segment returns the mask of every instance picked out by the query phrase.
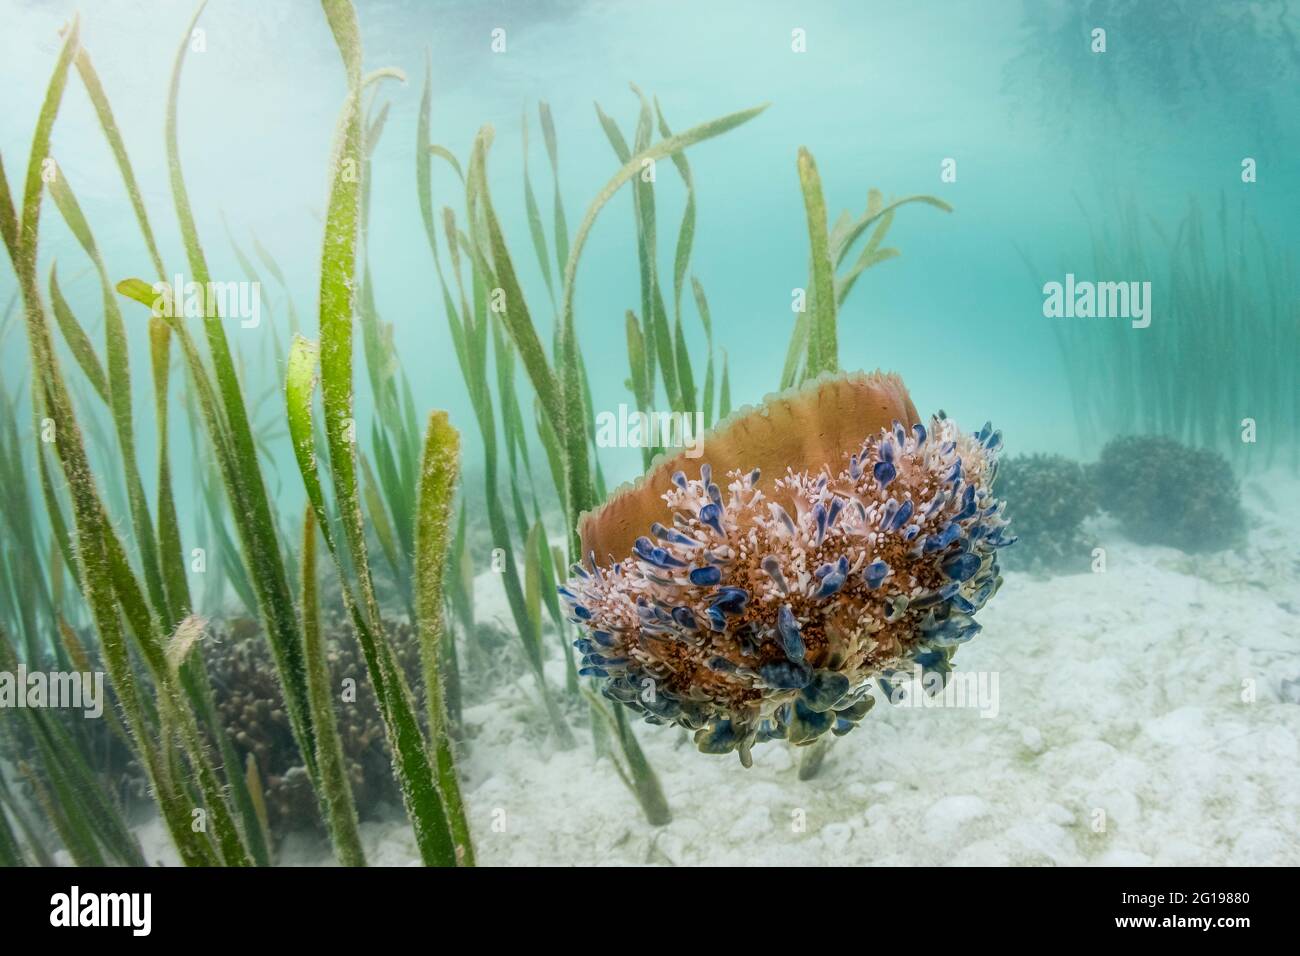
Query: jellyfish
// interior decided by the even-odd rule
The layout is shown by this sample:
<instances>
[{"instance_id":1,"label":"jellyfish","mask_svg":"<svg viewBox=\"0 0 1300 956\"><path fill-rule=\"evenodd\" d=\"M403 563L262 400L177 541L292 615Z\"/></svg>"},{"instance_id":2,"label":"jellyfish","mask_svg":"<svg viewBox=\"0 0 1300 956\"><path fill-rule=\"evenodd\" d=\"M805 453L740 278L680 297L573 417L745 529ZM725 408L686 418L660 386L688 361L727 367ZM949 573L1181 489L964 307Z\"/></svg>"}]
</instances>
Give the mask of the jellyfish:
<instances>
[{"instance_id":1,"label":"jellyfish","mask_svg":"<svg viewBox=\"0 0 1300 956\"><path fill-rule=\"evenodd\" d=\"M859 723L874 703L870 685L906 668L946 680L956 648L980 631L974 615L1000 587L997 551L1011 542L1003 505L991 491L1002 436L988 424L973 434L963 432L941 412L923 425L901 379L892 374L862 372L825 376L734 415L707 435L695 458L683 453L656 462L642 480L619 489L599 508L582 516L579 527L584 557L560 591L579 630L580 675L596 679L603 696L642 715L651 724L675 724L692 732L699 750L712 754L736 753L750 767L754 744L777 739L806 746L828 733L841 737Z\"/></svg>"}]
</instances>

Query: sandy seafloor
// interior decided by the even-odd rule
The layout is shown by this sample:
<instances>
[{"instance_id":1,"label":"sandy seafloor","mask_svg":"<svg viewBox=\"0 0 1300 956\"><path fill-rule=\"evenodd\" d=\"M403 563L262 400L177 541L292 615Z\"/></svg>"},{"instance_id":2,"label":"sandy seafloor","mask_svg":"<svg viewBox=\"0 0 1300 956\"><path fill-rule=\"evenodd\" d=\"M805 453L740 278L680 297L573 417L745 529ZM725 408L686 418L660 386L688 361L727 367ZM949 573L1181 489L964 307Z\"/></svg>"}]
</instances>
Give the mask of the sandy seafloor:
<instances>
[{"instance_id":1,"label":"sandy seafloor","mask_svg":"<svg viewBox=\"0 0 1300 956\"><path fill-rule=\"evenodd\" d=\"M1242 490L1252 525L1248 543L1239 550L1199 556L1129 543L1110 519L1097 519L1088 529L1107 551L1107 571L1053 577L1007 572L1002 590L978 616L985 628L955 659L958 668L998 674L998 716L982 717L977 709L892 707L882 700L855 731L835 742L817 778L800 783L793 749L780 742L760 746L748 772L733 757L702 756L677 729L637 725L641 741L673 807L672 824L651 828L609 763L597 761L584 728L575 749L556 753L547 741L531 681L524 677L464 713L471 745L461 767L480 865L906 865L1191 865L1300 864L1300 549L1296 537L1300 481L1285 474L1247 477ZM362 824L369 862L382 865L413 864L418 860L406 822ZM319 837L291 834L279 851L282 864L326 864L332 859ZM478 614L510 623L496 577L488 573L477 581ZM177 859L160 824L140 830L149 858L169 863ZM557 649L549 674L558 686L564 677Z\"/></svg>"}]
</instances>

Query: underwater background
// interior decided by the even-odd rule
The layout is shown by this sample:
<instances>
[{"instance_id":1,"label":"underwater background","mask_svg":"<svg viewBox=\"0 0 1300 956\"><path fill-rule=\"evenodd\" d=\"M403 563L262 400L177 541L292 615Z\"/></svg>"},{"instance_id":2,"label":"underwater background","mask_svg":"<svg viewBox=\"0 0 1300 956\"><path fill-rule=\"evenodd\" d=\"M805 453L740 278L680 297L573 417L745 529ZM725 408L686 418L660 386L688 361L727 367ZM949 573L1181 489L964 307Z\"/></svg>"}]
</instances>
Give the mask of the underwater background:
<instances>
[{"instance_id":1,"label":"underwater background","mask_svg":"<svg viewBox=\"0 0 1300 956\"><path fill-rule=\"evenodd\" d=\"M1293 536L1300 480L1300 289L1297 285L1300 14L1284 2L694 3L357 1L364 70L395 66L406 76L366 94L364 293L409 392L396 418L442 409L461 434L446 631L454 645L454 743L478 863L1292 863L1300 859L1296 742L1300 724L1300 555ZM458 358L418 196L416 157L428 58L429 137L460 160L432 159L432 208L463 210L476 133L494 127L487 181L532 318L549 355L560 314L553 190L561 197L569 233L620 165L594 102L633 143L646 95L673 132L764 103L762 114L686 150L692 187L661 157L653 186L657 271L675 338L702 386L706 361L713 370L708 418L761 401L786 383L798 293L809 288L809 229L797 154L814 154L831 223L897 197L923 196L892 214L884 249L838 308L838 368L898 372L924 422L940 410L970 434L988 420L1001 432L1003 468L993 485L1020 540L1003 555L1003 582L954 668L995 676L996 711L878 707L812 766L783 741L756 748L754 768L701 752L679 728L612 721L567 650L579 631L549 609L574 528L554 483L526 369L516 355L504 386L497 350L482 375L500 401L490 464L474 397ZM315 337L333 141L350 82L320 4L215 0L203 10L179 92L179 156L212 277L220 282L260 279L260 323L226 323L286 564L297 570L305 494L285 420L286 353L293 330ZM285 782L293 748L266 653L234 650L262 630L218 476L177 350L172 357L170 465L182 554L203 546L216 573L190 573L191 610L209 621L217 710L239 761L261 761L262 810L267 862L328 862L332 853L308 782ZM168 272L188 275L163 136L175 50L194 12L188 3L0 1L0 151L16 205L46 89L74 13L126 145ZM0 379L13 429L3 451L28 481L5 526L0 620L29 666L59 625L27 615L23 572L54 586L55 548L42 490L20 281L8 266L0 270ZM627 310L644 320L642 224L625 185L593 225L577 276L573 308L594 415L638 405L630 386ZM112 282L154 273L113 152L74 69L49 148L73 189ZM362 508L383 609L422 710L414 604L399 505L370 441L387 424L370 349L357 322L353 409L368 453ZM420 860L383 747L383 714L340 717L362 842L371 863ZM54 202L46 203L35 272L47 298L50 270L97 351L106 336L102 280ZM28 856L86 863L39 808L67 799L14 771L25 744L16 734L4 761L8 812ZM120 296L131 372L136 457L154 510L159 458L146 312ZM144 794L138 760L101 742L87 750L148 861L178 859ZM111 522L130 546L136 538L111 415L80 385L74 395ZM1048 284L1145 283L1149 316L1048 316ZM484 499L484 475L500 492L536 645L521 642ZM364 669L334 582L320 584L333 665ZM594 447L605 491L642 474L648 457L627 441ZM60 613L94 654L96 627L61 570ZM689 202L696 222L683 291L673 289L678 235ZM558 165L547 154L540 100L554 122ZM35 527L36 561L13 516L23 511ZM65 376L81 375L67 339L58 340ZM543 222L543 272L525 181ZM709 325L702 323L691 278L707 293ZM499 417L514 390L523 424ZM677 408L660 390L650 408Z\"/></svg>"}]
</instances>

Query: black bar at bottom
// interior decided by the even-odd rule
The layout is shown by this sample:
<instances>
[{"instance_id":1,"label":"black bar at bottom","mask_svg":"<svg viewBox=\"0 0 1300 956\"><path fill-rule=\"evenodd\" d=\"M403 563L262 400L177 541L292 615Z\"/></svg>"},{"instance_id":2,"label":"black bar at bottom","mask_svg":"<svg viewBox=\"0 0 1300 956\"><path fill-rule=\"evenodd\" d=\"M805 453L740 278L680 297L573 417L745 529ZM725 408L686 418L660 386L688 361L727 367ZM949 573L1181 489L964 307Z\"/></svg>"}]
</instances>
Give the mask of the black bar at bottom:
<instances>
[{"instance_id":1,"label":"black bar at bottom","mask_svg":"<svg viewBox=\"0 0 1300 956\"><path fill-rule=\"evenodd\" d=\"M1101 936L1184 940L1194 934L1230 945L1255 930L1287 931L1297 924L1286 872L1255 869L1138 869L1004 870L934 869L693 871L645 869L593 873L575 869L485 869L473 870L369 869L176 870L26 869L0 871L0 910L7 953L24 954L24 941L43 942L76 934L83 943L98 938L130 945L148 940L229 945L278 942L404 946L401 939L450 942L468 931L498 947L514 933L532 946L620 926L633 937L664 920L708 921L720 917L714 931L730 926L806 936L825 920L822 931L884 941L967 939L976 931L988 941L1070 941Z\"/></svg>"}]
</instances>

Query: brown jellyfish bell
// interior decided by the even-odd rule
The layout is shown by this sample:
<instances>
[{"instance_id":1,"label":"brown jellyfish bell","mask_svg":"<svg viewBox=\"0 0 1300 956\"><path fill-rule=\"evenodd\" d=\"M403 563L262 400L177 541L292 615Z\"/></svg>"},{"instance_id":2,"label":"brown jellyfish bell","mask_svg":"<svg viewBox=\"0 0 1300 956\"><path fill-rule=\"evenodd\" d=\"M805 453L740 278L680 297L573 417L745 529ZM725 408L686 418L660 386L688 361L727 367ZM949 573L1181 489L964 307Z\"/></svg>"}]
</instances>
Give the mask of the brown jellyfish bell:
<instances>
[{"instance_id":1,"label":"brown jellyfish bell","mask_svg":"<svg viewBox=\"0 0 1300 956\"><path fill-rule=\"evenodd\" d=\"M583 556L596 555L596 560L619 559L631 553L636 539L664 515L664 496L672 486L671 476L678 471L697 471L703 463L710 465L715 475L758 469L766 476L782 477L788 468L815 473L825 467L838 471L848 453L860 447L865 438L898 422L909 428L921 420L899 375L877 371L818 377L810 383L768 397L761 405L741 409L704 436L701 456L692 459L685 451L671 458L661 457L641 480L618 488L602 506L581 516L579 524Z\"/></svg>"}]
</instances>

